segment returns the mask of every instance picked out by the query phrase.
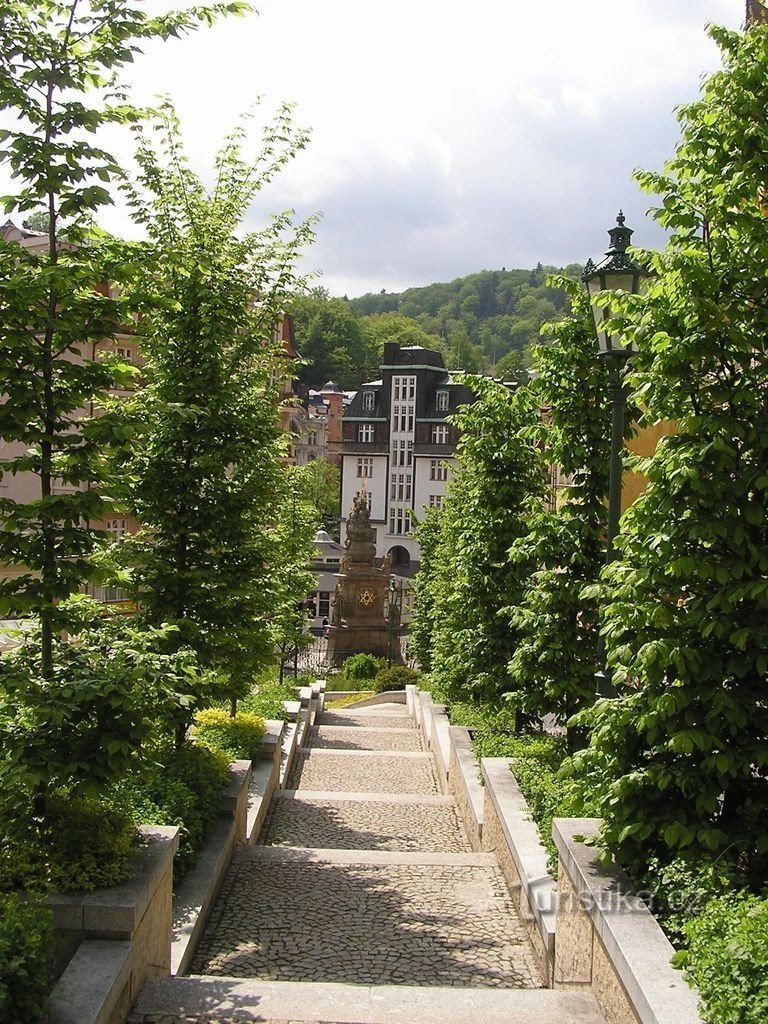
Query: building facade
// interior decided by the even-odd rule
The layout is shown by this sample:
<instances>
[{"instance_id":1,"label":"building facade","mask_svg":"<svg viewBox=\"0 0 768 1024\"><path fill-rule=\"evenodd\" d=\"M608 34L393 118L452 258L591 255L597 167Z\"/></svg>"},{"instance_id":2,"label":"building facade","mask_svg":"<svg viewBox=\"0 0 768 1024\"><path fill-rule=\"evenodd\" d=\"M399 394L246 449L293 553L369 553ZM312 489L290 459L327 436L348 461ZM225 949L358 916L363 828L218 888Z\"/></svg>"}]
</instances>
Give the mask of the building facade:
<instances>
[{"instance_id":1,"label":"building facade","mask_svg":"<svg viewBox=\"0 0 768 1024\"><path fill-rule=\"evenodd\" d=\"M458 439L457 429L446 420L462 405L473 400L471 390L454 380L440 353L421 347L403 347L391 342L385 345L380 379L363 384L345 413L342 426L341 495L342 539L346 538L346 519L356 493L365 493L375 534L376 559L389 558L393 569L399 573L419 563L419 546L413 535L416 517L422 517L426 509L442 505L455 463L454 453Z\"/></svg>"}]
</instances>

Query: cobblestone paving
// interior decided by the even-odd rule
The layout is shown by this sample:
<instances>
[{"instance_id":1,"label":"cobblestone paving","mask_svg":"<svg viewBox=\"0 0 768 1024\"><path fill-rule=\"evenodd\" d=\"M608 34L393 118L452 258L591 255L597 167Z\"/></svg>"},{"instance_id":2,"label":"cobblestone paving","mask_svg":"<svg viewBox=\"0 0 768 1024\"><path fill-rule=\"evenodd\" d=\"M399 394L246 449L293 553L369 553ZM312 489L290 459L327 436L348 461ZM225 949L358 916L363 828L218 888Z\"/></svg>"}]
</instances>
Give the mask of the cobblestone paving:
<instances>
[{"instance_id":1,"label":"cobblestone paving","mask_svg":"<svg viewBox=\"0 0 768 1024\"><path fill-rule=\"evenodd\" d=\"M258 1020L258 1024L329 1024L329 1022L281 1020L263 1020L250 1014L246 1017L239 1016L235 1017L230 1016L222 1017L218 1015L183 1015L160 1013L161 1014L152 1013L148 1014L133 1014L127 1018L126 1024L255 1024Z\"/></svg>"},{"instance_id":2,"label":"cobblestone paving","mask_svg":"<svg viewBox=\"0 0 768 1024\"><path fill-rule=\"evenodd\" d=\"M338 712L326 712L319 716L318 721L319 726L343 726L361 728L393 728L415 730L415 723L409 716L392 714L357 714L340 711Z\"/></svg>"},{"instance_id":3,"label":"cobblestone paving","mask_svg":"<svg viewBox=\"0 0 768 1024\"><path fill-rule=\"evenodd\" d=\"M322 791L343 791L427 794L436 794L438 789L430 758L407 758L343 755L324 754L320 755L297 754L286 788Z\"/></svg>"},{"instance_id":4,"label":"cobblestone paving","mask_svg":"<svg viewBox=\"0 0 768 1024\"><path fill-rule=\"evenodd\" d=\"M224 976L369 984L449 985L459 987L537 987L537 971L533 956L499 869L486 866L400 864L339 864L290 860L262 862L240 856L232 863L193 964L192 973Z\"/></svg>"},{"instance_id":5,"label":"cobblestone paving","mask_svg":"<svg viewBox=\"0 0 768 1024\"><path fill-rule=\"evenodd\" d=\"M381 802L345 801L313 801L278 799L273 802L259 840L260 845L337 849L446 852L451 853L470 852L470 847L459 821L455 808L449 805L394 804Z\"/></svg>"},{"instance_id":6,"label":"cobblestone paving","mask_svg":"<svg viewBox=\"0 0 768 1024\"><path fill-rule=\"evenodd\" d=\"M370 728L314 726L310 731L307 746L328 749L422 751L422 745L418 731L407 729L387 730L383 731L372 722Z\"/></svg>"}]
</instances>

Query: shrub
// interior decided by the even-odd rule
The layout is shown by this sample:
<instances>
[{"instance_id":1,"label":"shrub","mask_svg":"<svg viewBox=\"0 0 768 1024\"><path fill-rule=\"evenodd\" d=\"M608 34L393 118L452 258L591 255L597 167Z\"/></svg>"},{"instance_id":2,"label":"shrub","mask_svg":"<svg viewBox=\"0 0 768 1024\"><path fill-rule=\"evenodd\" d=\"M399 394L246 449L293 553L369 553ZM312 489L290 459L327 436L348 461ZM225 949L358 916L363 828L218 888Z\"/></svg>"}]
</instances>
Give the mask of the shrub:
<instances>
[{"instance_id":1,"label":"shrub","mask_svg":"<svg viewBox=\"0 0 768 1024\"><path fill-rule=\"evenodd\" d=\"M17 894L0 895L0 1021L37 1024L45 1019L46 1004L52 983L53 934L51 912L35 900L28 900Z\"/></svg>"},{"instance_id":2,"label":"shrub","mask_svg":"<svg viewBox=\"0 0 768 1024\"><path fill-rule=\"evenodd\" d=\"M40 638L35 632L26 637L24 645L0 658L0 790L20 793L67 792L85 796L102 796L109 784L135 765L159 728L179 714L197 672L190 652L161 656L156 649L168 640L169 629L139 630L125 622L99 619L92 601L70 602L83 617L83 628L68 641L59 641L54 675L48 680L36 674L40 656Z\"/></svg>"},{"instance_id":3,"label":"shrub","mask_svg":"<svg viewBox=\"0 0 768 1024\"><path fill-rule=\"evenodd\" d=\"M158 753L157 762L149 774L138 772L124 779L119 788L120 798L130 810L134 821L140 823L178 825L181 831L179 848L174 863L174 877L177 884L195 863L198 851L207 832L220 811L222 791L229 778L229 756L204 745L186 742L179 749L166 745Z\"/></svg>"},{"instance_id":4,"label":"shrub","mask_svg":"<svg viewBox=\"0 0 768 1024\"><path fill-rule=\"evenodd\" d=\"M346 682L350 684L359 683L367 683L373 680L381 669L386 667L385 660L368 653L361 652L346 659L343 665L342 672ZM349 689L360 689L360 686L349 685Z\"/></svg>"},{"instance_id":5,"label":"shrub","mask_svg":"<svg viewBox=\"0 0 768 1024\"><path fill-rule=\"evenodd\" d=\"M711 900L702 914L686 923L685 930L689 944L688 949L677 954L673 962L684 967L690 979L696 984L702 1000L703 1018L710 1024L764 1024L768 1017L768 975L765 970L766 949L768 945L768 899L741 893L733 893Z\"/></svg>"},{"instance_id":6,"label":"shrub","mask_svg":"<svg viewBox=\"0 0 768 1024\"><path fill-rule=\"evenodd\" d=\"M408 685L419 685L422 679L422 674L416 670L400 665L393 665L388 668L381 669L376 675L374 682L375 692L402 690Z\"/></svg>"},{"instance_id":7,"label":"shrub","mask_svg":"<svg viewBox=\"0 0 768 1024\"><path fill-rule=\"evenodd\" d=\"M48 796L35 809L30 803L24 814L21 803L16 801L10 813L5 815L0 835L0 890L21 889L63 892L74 890L89 890L118 884L130 874L132 857L137 847L136 828L130 815L124 810L104 800L77 797L63 793Z\"/></svg>"},{"instance_id":8,"label":"shrub","mask_svg":"<svg viewBox=\"0 0 768 1024\"><path fill-rule=\"evenodd\" d=\"M678 947L686 944L685 927L689 919L700 916L711 899L739 887L726 873L722 861L714 863L708 860L688 860L677 858L665 864L655 857L651 857L648 863L646 872L639 878L639 887L654 914L672 943Z\"/></svg>"},{"instance_id":9,"label":"shrub","mask_svg":"<svg viewBox=\"0 0 768 1024\"><path fill-rule=\"evenodd\" d=\"M234 758L244 758L250 760L257 756L265 730L265 722L263 718L251 713L242 711L231 717L227 712L217 708L210 708L197 712L195 718L195 735L199 741Z\"/></svg>"},{"instance_id":10,"label":"shrub","mask_svg":"<svg viewBox=\"0 0 768 1024\"><path fill-rule=\"evenodd\" d=\"M250 693L238 702L238 707L240 711L258 715L265 719L285 719L284 701L296 699L296 689L294 685L281 684L270 678L261 681L256 684Z\"/></svg>"}]
</instances>

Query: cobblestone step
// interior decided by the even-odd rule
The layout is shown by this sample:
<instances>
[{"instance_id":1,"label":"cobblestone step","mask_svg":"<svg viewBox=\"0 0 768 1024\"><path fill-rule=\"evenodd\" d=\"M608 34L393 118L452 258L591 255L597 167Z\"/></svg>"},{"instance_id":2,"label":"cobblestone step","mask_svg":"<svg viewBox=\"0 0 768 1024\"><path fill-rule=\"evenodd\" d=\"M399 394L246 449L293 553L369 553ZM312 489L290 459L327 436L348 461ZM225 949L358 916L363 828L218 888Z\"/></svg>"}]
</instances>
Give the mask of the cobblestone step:
<instances>
[{"instance_id":1,"label":"cobblestone step","mask_svg":"<svg viewBox=\"0 0 768 1024\"><path fill-rule=\"evenodd\" d=\"M128 1024L292 1024L605 1024L590 993L546 990L470 990L445 987L421 988L402 986L369 987L327 983L268 982L227 978L152 979L146 985Z\"/></svg>"},{"instance_id":2,"label":"cobblestone step","mask_svg":"<svg viewBox=\"0 0 768 1024\"><path fill-rule=\"evenodd\" d=\"M325 748L355 750L412 751L422 751L421 737L416 730L399 728L354 727L334 725L313 726L308 735L307 745L315 749Z\"/></svg>"},{"instance_id":3,"label":"cobblestone step","mask_svg":"<svg viewBox=\"0 0 768 1024\"><path fill-rule=\"evenodd\" d=\"M415 802L408 797L401 801L347 799L345 794L337 794L334 798L311 796L300 791L291 798L274 799L259 840L260 845L288 847L315 847L366 850L426 851L456 853L469 851L470 847L458 817L453 798L440 798L438 803Z\"/></svg>"},{"instance_id":4,"label":"cobblestone step","mask_svg":"<svg viewBox=\"0 0 768 1024\"><path fill-rule=\"evenodd\" d=\"M301 748L297 754L287 788L299 790L320 790L342 792L352 789L359 792L437 794L438 788L431 754L403 751L394 753L382 751L345 751L310 748Z\"/></svg>"},{"instance_id":5,"label":"cobblestone step","mask_svg":"<svg viewBox=\"0 0 768 1024\"><path fill-rule=\"evenodd\" d=\"M347 709L336 711L325 711L318 717L317 724L321 726L343 726L353 728L390 728L416 730L416 724L412 717L405 711L401 713L389 710L381 711L374 709L354 712Z\"/></svg>"},{"instance_id":6,"label":"cobblestone step","mask_svg":"<svg viewBox=\"0 0 768 1024\"><path fill-rule=\"evenodd\" d=\"M258 846L239 851L227 875L193 965L192 973L278 980L338 982L362 985L448 985L456 987L537 988L541 983L539 969L495 858L487 854L452 854L335 850L300 850Z\"/></svg>"}]
</instances>

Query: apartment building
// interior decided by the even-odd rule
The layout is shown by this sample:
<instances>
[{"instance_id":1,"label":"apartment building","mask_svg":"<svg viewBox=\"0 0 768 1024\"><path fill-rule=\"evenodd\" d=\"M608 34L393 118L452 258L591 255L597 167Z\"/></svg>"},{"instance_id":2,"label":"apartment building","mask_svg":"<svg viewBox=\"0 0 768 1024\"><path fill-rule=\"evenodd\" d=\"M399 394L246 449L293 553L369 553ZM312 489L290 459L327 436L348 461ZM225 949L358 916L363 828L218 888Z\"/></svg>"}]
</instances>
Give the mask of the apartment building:
<instances>
[{"instance_id":1,"label":"apartment building","mask_svg":"<svg viewBox=\"0 0 768 1024\"><path fill-rule=\"evenodd\" d=\"M413 536L414 518L423 515L425 509L441 505L453 472L458 431L447 419L459 406L473 400L472 392L446 369L441 353L418 346L404 347L391 343L385 345L380 379L363 384L345 412L342 426L341 493L342 538L346 538L346 521L355 493L365 492L376 537L376 558L389 557L393 568L399 573L419 565L419 545Z\"/></svg>"}]
</instances>

